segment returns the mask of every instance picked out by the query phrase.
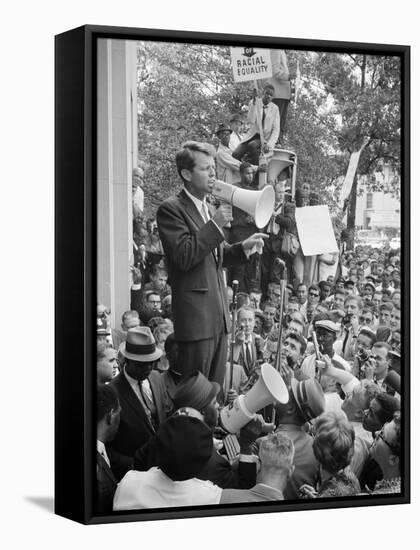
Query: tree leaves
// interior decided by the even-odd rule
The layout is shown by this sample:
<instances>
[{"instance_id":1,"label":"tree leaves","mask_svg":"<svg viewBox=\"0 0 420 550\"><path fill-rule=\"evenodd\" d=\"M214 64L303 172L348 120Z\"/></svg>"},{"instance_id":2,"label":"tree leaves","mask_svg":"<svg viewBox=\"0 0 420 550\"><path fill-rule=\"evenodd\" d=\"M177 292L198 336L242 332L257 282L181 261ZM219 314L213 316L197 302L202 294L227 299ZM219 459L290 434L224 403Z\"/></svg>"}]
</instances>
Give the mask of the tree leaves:
<instances>
[{"instance_id":1,"label":"tree leaves","mask_svg":"<svg viewBox=\"0 0 420 550\"><path fill-rule=\"evenodd\" d=\"M401 70L399 57L293 51L287 51L290 72L293 78L299 60L302 84L297 105L292 102L289 107L287 122L287 148L296 152L298 160L297 182L308 181L332 208L336 205L334 191L346 171L351 152L359 150L364 141L369 140L359 161L359 173L368 175L376 172L384 160L393 164L398 172L400 161L400 133L401 119L400 106ZM145 197L146 215L153 216L159 203L182 187L175 166L175 155L182 143L190 139L215 143L214 132L220 122L229 122L232 114L241 112L242 107L249 103L253 83L235 83L232 78L229 47L200 44L186 44L145 41L138 44L138 129L139 159L145 162ZM399 179L394 177L390 187L398 194ZM374 185L381 187L381 180Z\"/></svg>"}]
</instances>

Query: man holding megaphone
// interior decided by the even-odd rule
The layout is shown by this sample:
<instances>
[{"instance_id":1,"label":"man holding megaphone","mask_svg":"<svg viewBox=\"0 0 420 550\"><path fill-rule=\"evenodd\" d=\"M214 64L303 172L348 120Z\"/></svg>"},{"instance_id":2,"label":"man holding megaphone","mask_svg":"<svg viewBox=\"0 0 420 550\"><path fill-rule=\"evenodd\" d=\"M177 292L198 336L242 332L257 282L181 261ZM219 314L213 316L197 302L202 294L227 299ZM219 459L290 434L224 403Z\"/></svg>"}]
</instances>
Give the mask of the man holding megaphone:
<instances>
[{"instance_id":1,"label":"man holding megaphone","mask_svg":"<svg viewBox=\"0 0 420 550\"><path fill-rule=\"evenodd\" d=\"M176 166L185 187L180 193L165 200L157 210L157 222L162 243L168 262L169 283L172 289L172 305L175 337L179 346L179 368L184 377L198 369L211 380L223 385L227 355L227 335L231 327L225 284L222 269L226 266L245 262L255 251L261 255L266 235L258 232L241 242L230 245L224 242L223 227L232 220L231 204L223 204L214 212L206 201L206 196L212 194L217 183L215 169L215 149L208 144L191 141L186 143L176 155Z\"/></svg>"}]
</instances>

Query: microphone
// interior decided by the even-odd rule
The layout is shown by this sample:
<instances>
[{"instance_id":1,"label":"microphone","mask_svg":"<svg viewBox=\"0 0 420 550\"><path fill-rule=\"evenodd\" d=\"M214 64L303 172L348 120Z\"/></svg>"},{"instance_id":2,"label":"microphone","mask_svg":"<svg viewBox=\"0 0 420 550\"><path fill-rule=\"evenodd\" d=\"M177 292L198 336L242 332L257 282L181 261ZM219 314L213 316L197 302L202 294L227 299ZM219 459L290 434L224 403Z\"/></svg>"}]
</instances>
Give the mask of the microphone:
<instances>
[{"instance_id":1,"label":"microphone","mask_svg":"<svg viewBox=\"0 0 420 550\"><path fill-rule=\"evenodd\" d=\"M286 264L285 263L281 258L277 257L276 259L275 257L274 264L277 265L282 266L284 268Z\"/></svg>"},{"instance_id":2,"label":"microphone","mask_svg":"<svg viewBox=\"0 0 420 550\"><path fill-rule=\"evenodd\" d=\"M285 279L285 275L286 271L285 272L286 264L281 258L277 257L274 260L273 264L280 267L280 277L281 279Z\"/></svg>"}]
</instances>

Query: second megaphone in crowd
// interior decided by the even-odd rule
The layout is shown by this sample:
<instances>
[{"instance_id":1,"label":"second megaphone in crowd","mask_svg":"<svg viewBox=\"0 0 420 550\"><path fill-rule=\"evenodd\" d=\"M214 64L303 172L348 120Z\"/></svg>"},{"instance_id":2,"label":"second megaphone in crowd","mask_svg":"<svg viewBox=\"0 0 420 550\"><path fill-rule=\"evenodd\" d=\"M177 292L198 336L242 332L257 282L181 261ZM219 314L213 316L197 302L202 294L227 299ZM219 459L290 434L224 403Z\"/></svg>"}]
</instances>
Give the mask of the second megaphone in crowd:
<instances>
[{"instance_id":1,"label":"second megaphone in crowd","mask_svg":"<svg viewBox=\"0 0 420 550\"><path fill-rule=\"evenodd\" d=\"M225 201L234 206L246 212L255 219L255 225L260 229L266 226L270 220L274 210L275 198L274 190L271 185L267 186L260 190L247 190L216 179L213 189L213 195L219 199Z\"/></svg>"},{"instance_id":2,"label":"second megaphone in crowd","mask_svg":"<svg viewBox=\"0 0 420 550\"><path fill-rule=\"evenodd\" d=\"M233 434L236 433L256 416L256 412L268 405L277 402L284 404L288 402L289 398L289 392L279 372L268 363L264 363L261 367L261 374L255 385L245 394L240 396L232 403L221 410L220 415L220 422L223 428L228 432Z\"/></svg>"}]
</instances>

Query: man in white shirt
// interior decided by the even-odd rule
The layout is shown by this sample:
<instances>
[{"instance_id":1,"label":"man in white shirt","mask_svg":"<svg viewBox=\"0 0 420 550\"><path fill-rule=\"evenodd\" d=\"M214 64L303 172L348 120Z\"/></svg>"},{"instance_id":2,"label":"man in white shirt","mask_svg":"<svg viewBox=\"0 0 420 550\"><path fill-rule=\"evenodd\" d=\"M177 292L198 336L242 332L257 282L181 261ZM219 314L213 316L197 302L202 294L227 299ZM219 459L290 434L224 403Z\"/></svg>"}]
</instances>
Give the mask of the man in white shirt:
<instances>
[{"instance_id":1,"label":"man in white shirt","mask_svg":"<svg viewBox=\"0 0 420 550\"><path fill-rule=\"evenodd\" d=\"M241 178L239 170L241 162L232 156L232 151L229 146L232 132L231 128L224 124L220 124L216 132L216 134L220 142L216 154L216 170L218 179L231 184L236 184L240 182Z\"/></svg>"},{"instance_id":2,"label":"man in white shirt","mask_svg":"<svg viewBox=\"0 0 420 550\"><path fill-rule=\"evenodd\" d=\"M256 91L254 91L254 96L249 105L248 118L250 128L240 144L233 153L234 158L241 160L247 153L249 162L256 165L259 163L259 156L261 152L267 155L272 153L279 136L280 130L280 115L278 107L272 101L274 94L274 87L270 84L266 84L263 91L262 98L256 97Z\"/></svg>"},{"instance_id":3,"label":"man in white shirt","mask_svg":"<svg viewBox=\"0 0 420 550\"><path fill-rule=\"evenodd\" d=\"M232 131L231 135L230 133L229 148L231 149L232 153L241 142L243 136L240 131L242 127L242 119L240 115L236 114L231 117L230 124Z\"/></svg>"},{"instance_id":4,"label":"man in white shirt","mask_svg":"<svg viewBox=\"0 0 420 550\"><path fill-rule=\"evenodd\" d=\"M329 357L335 367L350 373L351 369L351 365L336 353L333 346L340 328L339 325L328 319L315 322L315 331L321 353ZM304 359L301 368L302 374L306 375L309 378L314 378L317 373L316 354L314 353Z\"/></svg>"}]
</instances>

